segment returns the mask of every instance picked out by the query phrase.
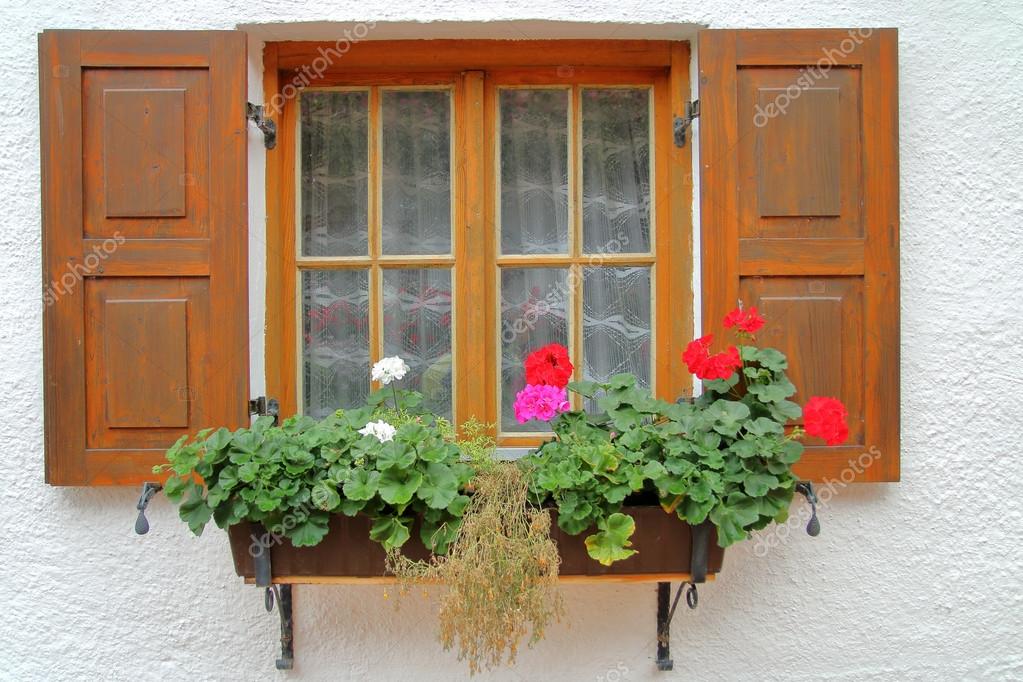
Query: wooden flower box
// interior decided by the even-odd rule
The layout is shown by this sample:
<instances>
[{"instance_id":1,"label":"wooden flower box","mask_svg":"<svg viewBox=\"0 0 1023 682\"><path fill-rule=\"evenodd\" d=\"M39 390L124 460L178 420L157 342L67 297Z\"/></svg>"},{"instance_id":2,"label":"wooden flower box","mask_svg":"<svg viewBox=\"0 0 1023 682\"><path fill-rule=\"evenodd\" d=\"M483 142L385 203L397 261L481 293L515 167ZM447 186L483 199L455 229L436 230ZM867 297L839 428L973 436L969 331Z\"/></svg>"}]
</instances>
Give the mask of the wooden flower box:
<instances>
[{"instance_id":1,"label":"wooden flower box","mask_svg":"<svg viewBox=\"0 0 1023 682\"><path fill-rule=\"evenodd\" d=\"M551 535L559 548L561 558L560 577L566 581L687 581L702 582L701 570L705 565L705 577L710 579L721 570L724 552L717 544L713 526L706 524L695 529L655 506L635 506L622 509L636 520L636 529L632 539L636 555L607 567L589 558L584 542L585 533L575 536L566 534L553 523ZM348 517L338 515L332 518L329 532L321 543L313 547L295 548L284 538L270 543L271 582L281 584L324 583L381 583L395 580L385 569L385 554L380 545L369 538L370 519L364 516ZM229 528L229 535L236 572L248 582L256 582L256 560L265 532L259 525L243 523ZM418 539L418 530L402 549L412 559L428 559L429 553Z\"/></svg>"}]
</instances>

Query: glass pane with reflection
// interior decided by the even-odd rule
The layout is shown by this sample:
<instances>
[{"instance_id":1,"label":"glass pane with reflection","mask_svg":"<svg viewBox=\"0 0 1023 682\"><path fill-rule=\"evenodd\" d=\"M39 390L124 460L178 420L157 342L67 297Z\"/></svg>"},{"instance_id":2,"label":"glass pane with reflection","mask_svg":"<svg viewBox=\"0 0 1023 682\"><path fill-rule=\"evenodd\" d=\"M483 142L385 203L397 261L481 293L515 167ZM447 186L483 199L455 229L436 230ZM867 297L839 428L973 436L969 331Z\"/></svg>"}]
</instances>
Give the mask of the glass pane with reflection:
<instances>
[{"instance_id":1,"label":"glass pane with reflection","mask_svg":"<svg viewBox=\"0 0 1023 682\"><path fill-rule=\"evenodd\" d=\"M381 131L382 253L390 255L448 254L451 250L451 99L449 90L381 90Z\"/></svg>"},{"instance_id":2,"label":"glass pane with reflection","mask_svg":"<svg viewBox=\"0 0 1023 682\"><path fill-rule=\"evenodd\" d=\"M368 254L368 93L364 91L306 91L301 94L300 185L300 211L301 255L315 257L358 256Z\"/></svg>"},{"instance_id":3,"label":"glass pane with reflection","mask_svg":"<svg viewBox=\"0 0 1023 682\"><path fill-rule=\"evenodd\" d=\"M451 273L449 269L429 268L425 269L384 269L383 274L383 328L385 356L399 355L410 367L409 373L398 383L398 387L421 391L427 409L449 419L452 415L453 370L452 365L452 306Z\"/></svg>"},{"instance_id":4,"label":"glass pane with reflection","mask_svg":"<svg viewBox=\"0 0 1023 682\"><path fill-rule=\"evenodd\" d=\"M301 284L302 308L302 355L303 413L320 419L339 408L347 408L362 404L368 395L370 383L369 324L369 279L367 270L345 270L323 271L302 271Z\"/></svg>"},{"instance_id":5,"label":"glass pane with reflection","mask_svg":"<svg viewBox=\"0 0 1023 682\"><path fill-rule=\"evenodd\" d=\"M583 89L582 96L583 249L588 254L615 253L645 253L650 251L651 200L650 161L650 93L648 89L622 88L618 89Z\"/></svg>"},{"instance_id":6,"label":"glass pane with reflection","mask_svg":"<svg viewBox=\"0 0 1023 682\"><path fill-rule=\"evenodd\" d=\"M583 269L583 311L584 379L605 383L616 373L633 373L641 385L649 387L652 366L651 267L594 267Z\"/></svg>"},{"instance_id":7,"label":"glass pane with reflection","mask_svg":"<svg viewBox=\"0 0 1023 682\"><path fill-rule=\"evenodd\" d=\"M501 324L500 331L501 353L501 430L507 432L541 432L550 430L548 424L535 421L520 424L516 421L513 407L517 392L525 387L524 360L530 352L550 343L559 343L567 347L569 339L569 323L570 293L567 268L501 268Z\"/></svg>"},{"instance_id":8,"label":"glass pane with reflection","mask_svg":"<svg viewBox=\"0 0 1023 682\"><path fill-rule=\"evenodd\" d=\"M501 254L544 254L568 252L569 159L568 152L568 123L569 89L501 89L499 103L500 129L500 218Z\"/></svg>"}]
</instances>

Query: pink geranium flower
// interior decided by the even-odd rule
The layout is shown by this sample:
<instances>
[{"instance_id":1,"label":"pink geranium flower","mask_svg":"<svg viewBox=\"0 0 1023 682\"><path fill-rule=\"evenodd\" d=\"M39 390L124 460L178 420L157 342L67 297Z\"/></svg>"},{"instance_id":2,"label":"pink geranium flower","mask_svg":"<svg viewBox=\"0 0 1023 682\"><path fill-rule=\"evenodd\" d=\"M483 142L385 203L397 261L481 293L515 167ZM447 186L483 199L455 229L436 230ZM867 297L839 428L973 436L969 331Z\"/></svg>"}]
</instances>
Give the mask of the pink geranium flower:
<instances>
[{"instance_id":1,"label":"pink geranium flower","mask_svg":"<svg viewBox=\"0 0 1023 682\"><path fill-rule=\"evenodd\" d=\"M515 415L518 422L523 424L531 419L537 419L543 421L550 421L561 412L565 412L570 409L565 388L551 385L543 385L529 384L517 393L514 405Z\"/></svg>"}]
</instances>

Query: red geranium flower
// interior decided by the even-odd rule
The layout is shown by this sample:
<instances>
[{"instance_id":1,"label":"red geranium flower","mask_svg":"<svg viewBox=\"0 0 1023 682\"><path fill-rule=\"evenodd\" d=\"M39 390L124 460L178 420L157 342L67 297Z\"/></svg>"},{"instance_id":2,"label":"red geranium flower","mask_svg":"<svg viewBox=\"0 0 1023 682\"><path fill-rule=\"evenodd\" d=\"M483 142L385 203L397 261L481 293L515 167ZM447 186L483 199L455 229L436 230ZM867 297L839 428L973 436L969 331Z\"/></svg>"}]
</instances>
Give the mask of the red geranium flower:
<instances>
[{"instance_id":1,"label":"red geranium flower","mask_svg":"<svg viewBox=\"0 0 1023 682\"><path fill-rule=\"evenodd\" d=\"M712 355L709 354L709 348L713 340L713 335L709 334L688 344L682 356L690 372L702 380L727 379L742 365L736 346L730 346L726 351Z\"/></svg>"},{"instance_id":2,"label":"red geranium flower","mask_svg":"<svg viewBox=\"0 0 1023 682\"><path fill-rule=\"evenodd\" d=\"M726 315L723 321L724 326L727 328L737 327L741 331L749 334L753 334L757 331L762 328L765 322L764 318L759 315L756 307L751 307L745 310L741 307L737 307Z\"/></svg>"},{"instance_id":3,"label":"red geranium flower","mask_svg":"<svg viewBox=\"0 0 1023 682\"><path fill-rule=\"evenodd\" d=\"M735 346L730 346L726 351L710 356L706 361L700 371L696 373L698 378L706 380L723 379L728 379L732 375L734 371L741 367L741 363L738 350Z\"/></svg>"},{"instance_id":4,"label":"red geranium flower","mask_svg":"<svg viewBox=\"0 0 1023 682\"><path fill-rule=\"evenodd\" d=\"M569 358L567 349L559 344L550 344L531 353L525 360L526 380L527 384L540 385L549 385L561 388L565 387L571 378L574 368Z\"/></svg>"},{"instance_id":5,"label":"red geranium flower","mask_svg":"<svg viewBox=\"0 0 1023 682\"><path fill-rule=\"evenodd\" d=\"M737 325L743 318L744 313L742 307L737 307L726 315L723 321L724 328L731 328Z\"/></svg>"},{"instance_id":6,"label":"red geranium flower","mask_svg":"<svg viewBox=\"0 0 1023 682\"><path fill-rule=\"evenodd\" d=\"M682 358L691 374L698 374L709 357L709 349L713 339L713 334L709 334L705 336L690 342L683 353Z\"/></svg>"},{"instance_id":7,"label":"red geranium flower","mask_svg":"<svg viewBox=\"0 0 1023 682\"><path fill-rule=\"evenodd\" d=\"M808 435L822 438L828 446L841 445L848 437L849 432L846 420L848 415L847 410L843 403L835 398L815 396L810 398L803 409L805 431Z\"/></svg>"}]
</instances>

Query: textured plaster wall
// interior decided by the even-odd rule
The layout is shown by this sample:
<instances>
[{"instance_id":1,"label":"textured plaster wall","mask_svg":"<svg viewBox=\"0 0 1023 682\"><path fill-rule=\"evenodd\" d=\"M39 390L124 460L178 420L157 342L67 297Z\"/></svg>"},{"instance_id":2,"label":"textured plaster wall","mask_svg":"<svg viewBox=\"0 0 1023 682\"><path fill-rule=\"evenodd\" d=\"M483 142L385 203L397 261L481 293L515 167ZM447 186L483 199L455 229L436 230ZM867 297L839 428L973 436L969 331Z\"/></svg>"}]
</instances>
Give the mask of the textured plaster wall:
<instances>
[{"instance_id":1,"label":"textured plaster wall","mask_svg":"<svg viewBox=\"0 0 1023 682\"><path fill-rule=\"evenodd\" d=\"M816 541L795 532L762 557L753 541L729 552L721 580L702 589L699 610L678 614L672 637L677 672L664 675L653 670L655 590L649 585L567 586L568 617L513 668L493 676L503 680L784 679L1023 679L1023 583L1020 562L1023 349L1019 303L1023 295L1023 227L1019 95L1023 88L1023 6L1011 0L810 2L564 0L559 2L459 0L308 3L294 0L252 0L218 3L97 1L0 2L3 47L0 62L0 168L4 206L0 236L0 444L0 579L6 604L0 624L0 679L461 679L465 669L434 642L433 604L416 597L396 609L381 587L298 587L295 594L297 667L289 676L274 672L276 620L262 611L261 595L234 577L223 533L192 539L164 500L154 503L151 534L142 540L131 533L135 489L54 489L43 485L38 104L35 33L47 27L208 29L293 21L464 22L523 20L519 25L380 25L374 35L546 35L686 36L692 24L732 27L895 26L900 29L902 213L902 484L838 488L823 515L824 532ZM258 331L261 300L262 166L254 139L252 161L253 307ZM607 22L588 27L552 26L535 20L576 21ZM261 349L256 339L254 389L260 386ZM286 28L263 28L263 36L285 35ZM312 36L316 25L288 29Z\"/></svg>"}]
</instances>

